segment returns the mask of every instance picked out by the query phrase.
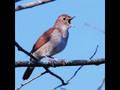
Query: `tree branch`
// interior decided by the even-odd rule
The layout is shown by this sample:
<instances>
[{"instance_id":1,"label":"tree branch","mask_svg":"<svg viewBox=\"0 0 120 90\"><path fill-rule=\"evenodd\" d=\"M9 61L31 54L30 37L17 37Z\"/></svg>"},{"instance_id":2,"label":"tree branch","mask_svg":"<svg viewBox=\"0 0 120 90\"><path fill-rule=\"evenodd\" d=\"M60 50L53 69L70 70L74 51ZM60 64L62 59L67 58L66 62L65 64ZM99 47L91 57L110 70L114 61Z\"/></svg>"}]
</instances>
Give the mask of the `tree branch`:
<instances>
[{"instance_id":1,"label":"tree branch","mask_svg":"<svg viewBox=\"0 0 120 90\"><path fill-rule=\"evenodd\" d=\"M71 78L70 79L69 78L67 82L71 81L76 75L80 69L83 69L81 68L85 65L81 65L75 72ZM89 59L91 60L95 55L96 54L98 49L98 44L97 46L94 53L93 54Z\"/></svg>"},{"instance_id":2,"label":"tree branch","mask_svg":"<svg viewBox=\"0 0 120 90\"><path fill-rule=\"evenodd\" d=\"M104 34L105 34L105 31L101 29L100 29L97 27L90 24L86 22L83 24L88 27L92 28L92 30L95 30L100 32Z\"/></svg>"},{"instance_id":3,"label":"tree branch","mask_svg":"<svg viewBox=\"0 0 120 90\"><path fill-rule=\"evenodd\" d=\"M97 90L101 90L105 82L105 77L100 84L100 85Z\"/></svg>"},{"instance_id":4,"label":"tree branch","mask_svg":"<svg viewBox=\"0 0 120 90\"><path fill-rule=\"evenodd\" d=\"M44 73L48 73L57 78L61 81L61 84L54 88L53 90L54 90L63 86L67 85L72 78L74 78L78 71L85 65L98 65L103 64L105 63L105 59L103 58L91 60L93 58L97 51L98 45L97 45L96 49L92 56L89 58L90 60L91 61L87 60L70 60L72 61L68 60L70 61L66 61L63 59L61 59L55 62L53 66L53 63L51 62L40 62L42 61L36 62L32 62L32 63L29 61L16 61L15 63L15 67L26 67L30 66L37 67L42 67L47 71ZM48 67L58 67L60 66L80 66L72 77L66 82L59 76L56 74L55 74L48 69ZM18 49L19 50L23 52L29 56L34 59L36 59L33 55L25 50L16 42L15 41L15 45ZM18 88L18 90L32 81L40 77L42 75L36 77L24 84L21 84L20 88Z\"/></svg>"},{"instance_id":5,"label":"tree branch","mask_svg":"<svg viewBox=\"0 0 120 90\"><path fill-rule=\"evenodd\" d=\"M80 72L80 68L81 70L84 65L81 65L75 72L67 81L66 86L77 74L79 70ZM98 49L98 44L97 46L94 53L93 54L89 59L91 60L95 55L96 54ZM59 85L52 90L56 90L56 89L61 87L66 85L61 84ZM64 87L63 89L65 89Z\"/></svg>"},{"instance_id":6,"label":"tree branch","mask_svg":"<svg viewBox=\"0 0 120 90\"><path fill-rule=\"evenodd\" d=\"M59 79L64 86L66 84L62 78L56 74L55 74L52 72L47 68L45 68L47 72L50 72L48 73L55 77Z\"/></svg>"},{"instance_id":7,"label":"tree branch","mask_svg":"<svg viewBox=\"0 0 120 90\"><path fill-rule=\"evenodd\" d=\"M36 77L27 82L23 84L21 84L21 86L15 90L20 90L20 89L34 80L38 78L47 73L49 72L46 71L42 73Z\"/></svg>"},{"instance_id":8,"label":"tree branch","mask_svg":"<svg viewBox=\"0 0 120 90\"><path fill-rule=\"evenodd\" d=\"M66 61L63 59L59 60L54 63L54 67L65 66L73 66L88 65L95 65L104 64L105 63L105 59L103 58L99 58L101 59L91 60L92 61L86 60L72 60ZM29 66L42 67L53 67L53 63L47 62L42 62L30 63L30 61L16 61L15 63L15 67L25 67ZM38 61L34 56L25 50L16 42L15 41L15 45L18 49L19 50L23 52L32 58ZM91 56L93 57L93 56L95 53Z\"/></svg>"},{"instance_id":9,"label":"tree branch","mask_svg":"<svg viewBox=\"0 0 120 90\"><path fill-rule=\"evenodd\" d=\"M57 78L61 81L64 86L66 84L62 78L48 69L48 66L42 66L46 71L47 72L43 72L43 74L40 74L40 75L36 77L24 84L20 84L22 85L17 89L19 90L24 86L31 82L32 81L40 77L40 76L46 73L48 73ZM33 55L25 50L15 41L15 45L18 49L19 50L26 54L32 58L38 61ZM30 61L29 64L32 64L33 62L31 63ZM35 62L34 63L38 63L39 62ZM53 64L52 65L53 67Z\"/></svg>"},{"instance_id":10,"label":"tree branch","mask_svg":"<svg viewBox=\"0 0 120 90\"><path fill-rule=\"evenodd\" d=\"M74 66L87 65L97 65L104 64L105 63L105 59L103 58L99 58L101 59L95 59L90 61L88 60L75 60L65 61L65 59L63 64L63 59L61 60L56 61L54 64L54 66L53 65L53 63L47 62L42 62L30 63L30 61L16 61L15 63L15 67L26 67L30 66L35 67L55 67L66 66Z\"/></svg>"},{"instance_id":11,"label":"tree branch","mask_svg":"<svg viewBox=\"0 0 120 90\"><path fill-rule=\"evenodd\" d=\"M15 41L15 46L16 46L18 50L23 52L29 56L37 61L37 59L30 53L25 50Z\"/></svg>"},{"instance_id":12,"label":"tree branch","mask_svg":"<svg viewBox=\"0 0 120 90\"><path fill-rule=\"evenodd\" d=\"M44 4L55 1L56 0L37 0L35 1L26 3L26 4L16 6L15 9L15 11L17 11L25 9L34 7L40 5Z\"/></svg>"}]
</instances>

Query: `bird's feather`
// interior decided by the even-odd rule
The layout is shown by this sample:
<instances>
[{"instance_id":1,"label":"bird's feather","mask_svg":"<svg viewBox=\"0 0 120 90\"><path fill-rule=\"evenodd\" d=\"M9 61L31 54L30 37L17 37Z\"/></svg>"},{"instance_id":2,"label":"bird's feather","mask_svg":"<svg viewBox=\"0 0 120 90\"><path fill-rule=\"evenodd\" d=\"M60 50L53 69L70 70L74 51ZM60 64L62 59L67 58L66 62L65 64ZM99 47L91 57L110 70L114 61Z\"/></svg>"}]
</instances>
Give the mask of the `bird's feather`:
<instances>
[{"instance_id":1,"label":"bird's feather","mask_svg":"<svg viewBox=\"0 0 120 90\"><path fill-rule=\"evenodd\" d=\"M37 41L34 45L32 50L31 51L32 54L34 52L46 43L50 40L51 34L54 30L54 28L50 28L49 30L44 33L43 34Z\"/></svg>"}]
</instances>

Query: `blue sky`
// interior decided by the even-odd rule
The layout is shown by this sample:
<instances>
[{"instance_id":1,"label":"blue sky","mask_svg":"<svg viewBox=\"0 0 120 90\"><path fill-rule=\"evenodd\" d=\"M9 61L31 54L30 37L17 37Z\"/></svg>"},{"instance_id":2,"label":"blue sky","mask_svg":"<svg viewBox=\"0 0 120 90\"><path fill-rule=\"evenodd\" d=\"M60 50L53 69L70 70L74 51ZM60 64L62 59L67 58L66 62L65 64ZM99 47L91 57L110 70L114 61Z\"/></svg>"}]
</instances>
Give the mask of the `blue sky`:
<instances>
[{"instance_id":1,"label":"blue sky","mask_svg":"<svg viewBox=\"0 0 120 90\"><path fill-rule=\"evenodd\" d=\"M15 30L16 41L24 48L28 51L30 52L34 44L40 35L53 25L57 17L62 14L68 14L76 17L72 22L72 27L69 31L70 35L67 46L64 51L54 56L57 58L63 58L68 60L81 59L87 59L92 55L95 50L97 43L99 46L97 53L94 58L104 58L105 56L105 33L103 33L105 29L105 1L103 0L57 0L54 2L42 5L29 9L23 10L16 12L15 22L15 26L16 32ZM84 66L79 72L69 85L68 85L64 87L68 90L97 90L98 87L102 81L102 80L105 76L105 70L105 65L101 65L99 66ZM20 90L51 90L61 82L49 74L47 74L43 76L24 87ZM49 68L53 71L59 75L66 80L71 76L78 67L60 67L58 68ZM22 67L23 68L16 68L15 79L16 88L20 86L20 84L26 82L21 79L26 68ZM16 61L19 60L29 60L29 57L16 49L15 48L16 52L15 57ZM30 79L34 77L40 73L45 70L42 68L36 68L33 73ZM17 3L16 5L22 4L26 2L33 1L31 0L24 0L22 1ZM105 90L105 84L102 89L103 90ZM90 26L86 25L86 23L90 25Z\"/></svg>"}]
</instances>

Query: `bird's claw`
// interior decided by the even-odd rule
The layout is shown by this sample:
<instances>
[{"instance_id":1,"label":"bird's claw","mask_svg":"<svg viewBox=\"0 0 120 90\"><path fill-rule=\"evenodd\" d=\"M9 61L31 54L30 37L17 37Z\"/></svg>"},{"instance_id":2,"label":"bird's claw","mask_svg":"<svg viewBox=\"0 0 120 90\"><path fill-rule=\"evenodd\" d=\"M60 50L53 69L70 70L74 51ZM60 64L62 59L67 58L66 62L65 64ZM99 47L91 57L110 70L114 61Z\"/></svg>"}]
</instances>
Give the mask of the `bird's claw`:
<instances>
[{"instance_id":1,"label":"bird's claw","mask_svg":"<svg viewBox=\"0 0 120 90\"><path fill-rule=\"evenodd\" d=\"M49 59L49 63L53 66L51 67L55 67L55 64L58 62L54 59Z\"/></svg>"},{"instance_id":2,"label":"bird's claw","mask_svg":"<svg viewBox=\"0 0 120 90\"><path fill-rule=\"evenodd\" d=\"M60 62L63 66L66 65L66 61L62 60Z\"/></svg>"}]
</instances>

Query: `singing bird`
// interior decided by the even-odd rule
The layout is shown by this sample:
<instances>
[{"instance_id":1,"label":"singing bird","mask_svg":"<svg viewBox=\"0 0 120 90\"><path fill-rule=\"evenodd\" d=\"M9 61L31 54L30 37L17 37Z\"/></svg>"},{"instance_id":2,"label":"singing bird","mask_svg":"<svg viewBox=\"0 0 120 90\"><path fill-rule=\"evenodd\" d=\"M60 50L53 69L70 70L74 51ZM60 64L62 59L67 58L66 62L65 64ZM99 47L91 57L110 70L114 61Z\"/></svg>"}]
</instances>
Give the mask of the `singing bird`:
<instances>
[{"instance_id":1,"label":"singing bird","mask_svg":"<svg viewBox=\"0 0 120 90\"><path fill-rule=\"evenodd\" d=\"M34 45L31 51L31 54L36 58L39 60L43 59L41 58L48 56L46 57L51 57L56 54L62 51L66 46L68 40L69 34L68 30L71 26L71 20L75 17L72 17L66 14L63 14L59 16L56 21L52 28L48 29L47 31L43 33L41 37L39 37L39 38L35 44ZM35 67L27 67L27 68L23 76L23 80L27 80L29 78L33 71ZM31 58L30 57L30 61L33 62L36 60Z\"/></svg>"}]
</instances>

